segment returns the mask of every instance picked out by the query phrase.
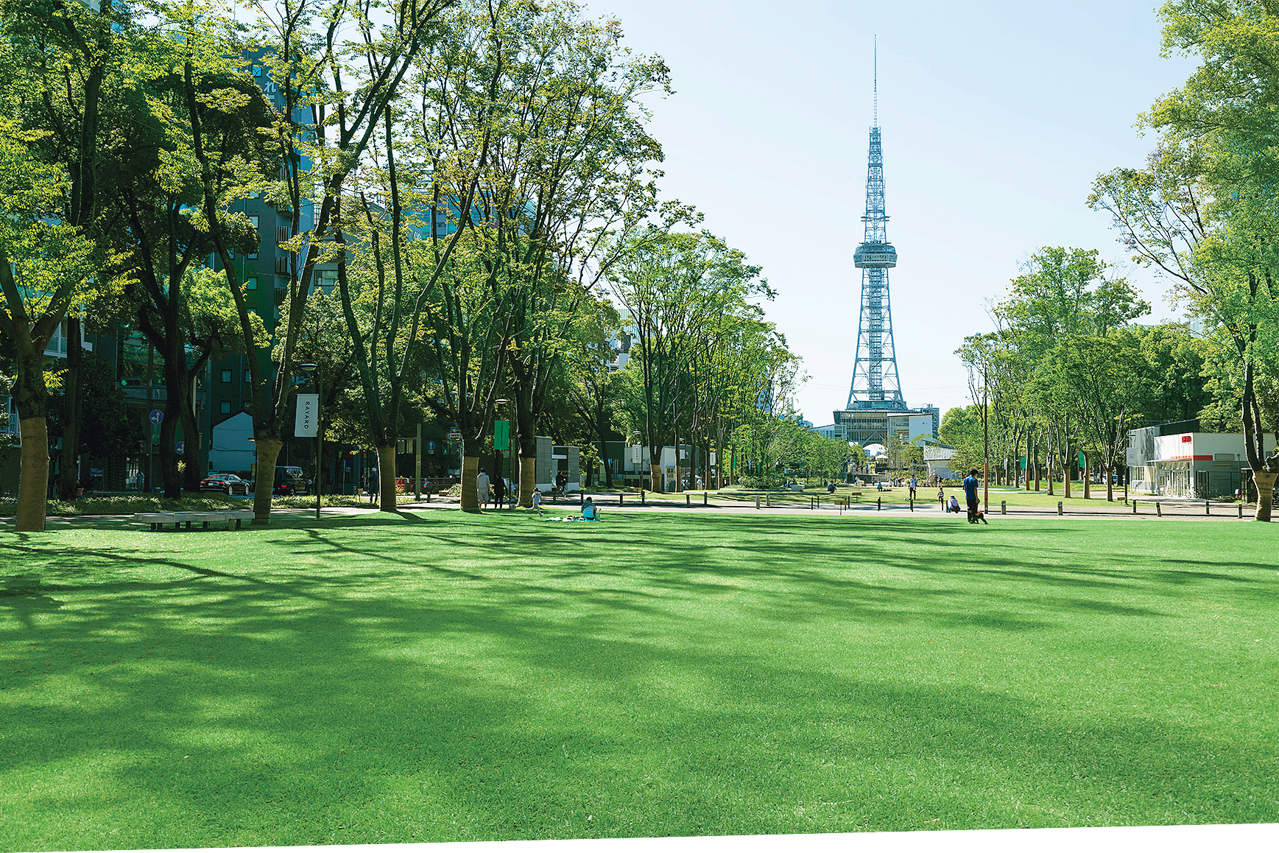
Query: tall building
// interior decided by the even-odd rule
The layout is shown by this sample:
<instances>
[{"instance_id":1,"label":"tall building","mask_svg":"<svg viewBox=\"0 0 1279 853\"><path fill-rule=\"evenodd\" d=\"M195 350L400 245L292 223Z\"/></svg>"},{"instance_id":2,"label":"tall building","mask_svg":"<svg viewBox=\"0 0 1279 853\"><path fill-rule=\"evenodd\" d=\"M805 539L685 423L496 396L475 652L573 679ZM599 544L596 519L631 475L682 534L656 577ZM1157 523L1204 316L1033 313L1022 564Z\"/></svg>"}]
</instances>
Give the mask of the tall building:
<instances>
[{"instance_id":1,"label":"tall building","mask_svg":"<svg viewBox=\"0 0 1279 853\"><path fill-rule=\"evenodd\" d=\"M938 410L930 405L915 410L908 407L902 392L895 355L888 271L897 265L897 250L888 240L881 134L877 114L877 49L875 60L873 122L870 132L863 240L854 253L854 267L861 270L861 295L858 332L852 380L845 409L834 412L834 430L847 440L863 445L878 443L887 445L894 436L911 442L921 435L937 435Z\"/></svg>"}]
</instances>

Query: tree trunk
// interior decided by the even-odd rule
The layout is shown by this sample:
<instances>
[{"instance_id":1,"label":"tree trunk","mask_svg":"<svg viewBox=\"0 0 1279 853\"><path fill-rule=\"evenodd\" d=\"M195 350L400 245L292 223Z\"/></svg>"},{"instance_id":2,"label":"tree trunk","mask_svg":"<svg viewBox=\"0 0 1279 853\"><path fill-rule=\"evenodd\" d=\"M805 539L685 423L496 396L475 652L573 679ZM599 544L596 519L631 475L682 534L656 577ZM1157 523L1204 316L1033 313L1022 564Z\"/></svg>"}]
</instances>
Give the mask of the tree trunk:
<instances>
[{"instance_id":1,"label":"tree trunk","mask_svg":"<svg viewBox=\"0 0 1279 853\"><path fill-rule=\"evenodd\" d=\"M661 447L650 447L650 490L657 493L663 492L661 470Z\"/></svg>"},{"instance_id":2,"label":"tree trunk","mask_svg":"<svg viewBox=\"0 0 1279 853\"><path fill-rule=\"evenodd\" d=\"M599 411L597 411L596 421L597 427L597 433L599 441L600 453L604 471L604 484L607 489L612 489L614 485L607 449L607 443L603 423L603 419Z\"/></svg>"},{"instance_id":3,"label":"tree trunk","mask_svg":"<svg viewBox=\"0 0 1279 853\"><path fill-rule=\"evenodd\" d=\"M181 498L182 484L181 475L178 468L178 458L176 452L177 425L180 418L177 411L178 402L177 395L170 392L165 408L165 416L160 428L160 440L159 445L164 496L170 499ZM168 388L173 389L170 382Z\"/></svg>"},{"instance_id":4,"label":"tree trunk","mask_svg":"<svg viewBox=\"0 0 1279 853\"><path fill-rule=\"evenodd\" d=\"M1112 503L1114 499L1113 492L1112 464L1106 462L1103 466L1103 475L1105 479L1107 492L1107 501Z\"/></svg>"},{"instance_id":5,"label":"tree trunk","mask_svg":"<svg viewBox=\"0 0 1279 853\"><path fill-rule=\"evenodd\" d=\"M395 443L376 448L379 466L379 510L383 512L397 512L397 500L396 481L397 477L396 462L396 447Z\"/></svg>"},{"instance_id":6,"label":"tree trunk","mask_svg":"<svg viewBox=\"0 0 1279 853\"><path fill-rule=\"evenodd\" d=\"M520 454L519 459L519 478L520 506L526 508L532 508L532 497L536 482L536 458Z\"/></svg>"},{"instance_id":7,"label":"tree trunk","mask_svg":"<svg viewBox=\"0 0 1279 853\"><path fill-rule=\"evenodd\" d=\"M536 484L536 459L537 441L530 424L527 437L524 430L519 431L517 447L519 471L519 506L530 509L533 505L532 497Z\"/></svg>"},{"instance_id":8,"label":"tree trunk","mask_svg":"<svg viewBox=\"0 0 1279 853\"><path fill-rule=\"evenodd\" d=\"M83 353L80 338L82 325L79 319L68 317L66 321L67 327L67 368L63 383L64 393L64 412L62 448L60 454L60 468L57 491L61 500L70 501L77 496L79 484L79 455L81 414L83 410L81 384Z\"/></svg>"},{"instance_id":9,"label":"tree trunk","mask_svg":"<svg viewBox=\"0 0 1279 853\"><path fill-rule=\"evenodd\" d=\"M1083 475L1083 497L1085 500L1090 499L1090 461L1085 455L1085 465L1082 473Z\"/></svg>"},{"instance_id":10,"label":"tree trunk","mask_svg":"<svg viewBox=\"0 0 1279 853\"><path fill-rule=\"evenodd\" d=\"M1271 518L1273 498L1273 491L1276 481L1279 477L1279 473L1264 471L1253 471L1253 477L1254 485L1257 490L1257 507L1254 519L1258 521L1270 522Z\"/></svg>"},{"instance_id":11,"label":"tree trunk","mask_svg":"<svg viewBox=\"0 0 1279 853\"><path fill-rule=\"evenodd\" d=\"M283 446L283 440L276 438L269 438L259 435L255 437L256 457L254 507L253 525L265 525L269 524L275 474L275 467L280 451Z\"/></svg>"},{"instance_id":12,"label":"tree trunk","mask_svg":"<svg viewBox=\"0 0 1279 853\"><path fill-rule=\"evenodd\" d=\"M19 425L21 441L21 463L19 492L16 509L15 530L20 531L41 531L45 529L46 502L49 474L48 435L46 417L42 416L20 419Z\"/></svg>"},{"instance_id":13,"label":"tree trunk","mask_svg":"<svg viewBox=\"0 0 1279 853\"><path fill-rule=\"evenodd\" d=\"M481 509L479 502L477 485L476 481L480 468L480 458L478 454L468 455L464 454L462 460L461 483L462 490L461 494L460 507L464 512L478 513Z\"/></svg>"},{"instance_id":14,"label":"tree trunk","mask_svg":"<svg viewBox=\"0 0 1279 853\"><path fill-rule=\"evenodd\" d=\"M180 400L179 415L179 423L182 429L185 446L183 457L185 464L182 488L187 491L198 492L200 482L206 473L200 464L200 433L192 402L192 375L188 371Z\"/></svg>"}]
</instances>

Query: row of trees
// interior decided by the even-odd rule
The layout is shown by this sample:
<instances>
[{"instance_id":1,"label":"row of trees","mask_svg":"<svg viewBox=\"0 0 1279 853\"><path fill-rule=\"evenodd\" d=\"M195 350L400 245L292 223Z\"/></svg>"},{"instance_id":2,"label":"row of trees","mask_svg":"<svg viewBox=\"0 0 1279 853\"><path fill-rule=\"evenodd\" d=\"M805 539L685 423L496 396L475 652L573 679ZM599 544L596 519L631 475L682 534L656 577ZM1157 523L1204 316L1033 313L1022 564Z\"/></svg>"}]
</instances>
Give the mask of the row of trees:
<instances>
[{"instance_id":1,"label":"row of trees","mask_svg":"<svg viewBox=\"0 0 1279 853\"><path fill-rule=\"evenodd\" d=\"M736 429L768 422L770 396L784 398L796 361L757 305L772 293L745 258L713 235L693 232L699 217L688 206L657 200L661 146L647 132L646 95L670 92L662 60L629 53L616 20L588 21L573 2L526 3L515 0L406 0L388 5L362 0L287 0L256 6L247 23L218 0L86 5L60 0L0 0L0 288L5 298L0 327L13 360L22 445L18 529L43 528L49 386L41 354L64 317L68 322L68 366L56 376L63 392L63 471L70 479L83 415L79 323L140 330L163 362L167 394L159 447L166 495L194 486L200 471L178 469L176 430L195 436L194 380L209 359L242 352L249 364L258 471L271 471L289 430L287 414L303 365L317 365L325 393L322 428L376 449L382 471L394 472L395 443L405 426L432 417L463 433L462 507L476 509L475 477L495 414L512 413L523 503L531 503L537 433L562 414L567 399L602 447L615 428L640 434L656 466L662 445L687 441L723 449ZM234 258L258 251L259 231L242 209L247 199L263 199L288 218L286 280L277 318L258 315ZM631 369L610 377L611 343L626 328L636 343ZM269 520L272 478L258 476L254 503L258 523ZM336 286L327 295L316 286L320 265L336 266ZM380 506L394 508L394 477L383 476Z\"/></svg>"},{"instance_id":2,"label":"row of trees","mask_svg":"<svg viewBox=\"0 0 1279 853\"><path fill-rule=\"evenodd\" d=\"M998 331L968 339L959 353L970 367L976 408L953 414L947 436L969 435L961 445L972 462L972 419L986 417L995 459L1006 467L1022 446L1030 459L1043 458L1056 473L1064 471L1074 450L1083 450L1107 473L1117 466L1126 430L1136 423L1201 416L1210 426L1243 431L1247 460L1260 493L1256 519L1270 520L1272 489L1279 474L1279 452L1265 455L1264 434L1279 434L1279 279L1279 152L1274 143L1274 112L1279 103L1279 4L1272 0L1177 0L1162 7L1163 52L1199 56L1201 64L1185 85L1158 100L1139 121L1158 141L1143 168L1119 168L1096 178L1088 202L1093 209L1109 213L1134 259L1170 278L1175 296L1204 326L1203 336L1192 336L1182 327L1133 328L1129 322L1145 309L1123 282L1109 278L1093 253L1050 249L1038 253L995 311Z\"/></svg>"},{"instance_id":3,"label":"row of trees","mask_svg":"<svg viewBox=\"0 0 1279 853\"><path fill-rule=\"evenodd\" d=\"M998 330L968 337L958 353L968 368L973 405L945 413L940 437L956 446L955 462L962 471L994 461L996 480L1027 484L1045 474L1051 494L1054 478L1063 478L1066 497L1071 496L1071 473L1081 474L1086 497L1091 473L1100 471L1107 486L1107 500L1113 500L1114 477L1122 468L1128 430L1143 423L1195 418L1209 399L1199 376L1206 357L1204 342L1184 325L1136 326L1132 321L1150 310L1124 279L1111 276L1096 252L1053 247L1040 250L1029 261L1025 272L1012 281L1008 296L992 308Z\"/></svg>"}]
</instances>

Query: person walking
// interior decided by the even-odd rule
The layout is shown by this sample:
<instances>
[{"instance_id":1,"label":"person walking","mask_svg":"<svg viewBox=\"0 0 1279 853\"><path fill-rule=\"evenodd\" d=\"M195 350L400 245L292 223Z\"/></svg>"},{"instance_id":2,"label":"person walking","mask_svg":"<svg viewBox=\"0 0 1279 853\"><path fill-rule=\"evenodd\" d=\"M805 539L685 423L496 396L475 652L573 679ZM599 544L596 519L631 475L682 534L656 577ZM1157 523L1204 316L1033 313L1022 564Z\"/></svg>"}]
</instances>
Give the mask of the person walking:
<instances>
[{"instance_id":1,"label":"person walking","mask_svg":"<svg viewBox=\"0 0 1279 853\"><path fill-rule=\"evenodd\" d=\"M482 507L487 506L490 498L490 481L488 476L482 469L477 476L476 481L478 503Z\"/></svg>"},{"instance_id":2,"label":"person walking","mask_svg":"<svg viewBox=\"0 0 1279 853\"><path fill-rule=\"evenodd\" d=\"M532 506L537 512L539 516L542 515L542 494L539 488L535 487L533 491L532 500Z\"/></svg>"},{"instance_id":3,"label":"person walking","mask_svg":"<svg viewBox=\"0 0 1279 853\"><path fill-rule=\"evenodd\" d=\"M370 503L378 503L380 496L380 486L378 470L377 468L370 469L369 483Z\"/></svg>"},{"instance_id":4,"label":"person walking","mask_svg":"<svg viewBox=\"0 0 1279 853\"><path fill-rule=\"evenodd\" d=\"M916 477L912 475L909 480L909 498L913 501L916 497L916 492L918 481Z\"/></svg>"},{"instance_id":5,"label":"person walking","mask_svg":"<svg viewBox=\"0 0 1279 853\"><path fill-rule=\"evenodd\" d=\"M505 482L503 477L499 475L493 482L493 499L497 509L503 508L504 499L506 490Z\"/></svg>"},{"instance_id":6,"label":"person walking","mask_svg":"<svg viewBox=\"0 0 1279 853\"><path fill-rule=\"evenodd\" d=\"M965 493L969 523L975 524L980 522L988 524L980 510L977 491L979 486L978 469L973 468L963 482L963 488Z\"/></svg>"}]
</instances>

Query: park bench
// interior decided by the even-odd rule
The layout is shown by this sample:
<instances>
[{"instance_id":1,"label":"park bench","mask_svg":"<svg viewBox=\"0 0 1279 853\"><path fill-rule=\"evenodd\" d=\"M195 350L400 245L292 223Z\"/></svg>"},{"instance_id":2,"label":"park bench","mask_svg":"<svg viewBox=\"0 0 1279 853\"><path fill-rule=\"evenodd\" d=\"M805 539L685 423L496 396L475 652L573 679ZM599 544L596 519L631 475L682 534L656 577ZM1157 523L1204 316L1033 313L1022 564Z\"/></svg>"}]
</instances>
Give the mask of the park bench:
<instances>
[{"instance_id":1,"label":"park bench","mask_svg":"<svg viewBox=\"0 0 1279 853\"><path fill-rule=\"evenodd\" d=\"M208 529L211 524L226 524L228 529L233 521L235 529L241 528L243 521L250 520L255 516L253 510L224 510L220 511L172 512L152 512L134 513L133 521L145 524L153 531L162 530L166 524L173 524L175 529L182 529L184 523L187 529L191 529L193 524L200 524L202 529Z\"/></svg>"}]
</instances>

